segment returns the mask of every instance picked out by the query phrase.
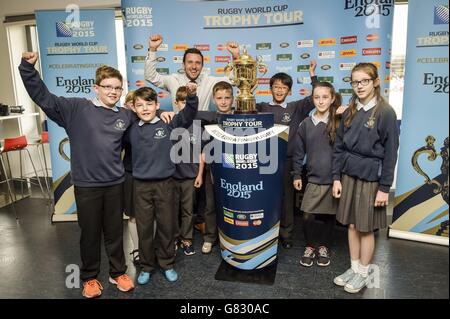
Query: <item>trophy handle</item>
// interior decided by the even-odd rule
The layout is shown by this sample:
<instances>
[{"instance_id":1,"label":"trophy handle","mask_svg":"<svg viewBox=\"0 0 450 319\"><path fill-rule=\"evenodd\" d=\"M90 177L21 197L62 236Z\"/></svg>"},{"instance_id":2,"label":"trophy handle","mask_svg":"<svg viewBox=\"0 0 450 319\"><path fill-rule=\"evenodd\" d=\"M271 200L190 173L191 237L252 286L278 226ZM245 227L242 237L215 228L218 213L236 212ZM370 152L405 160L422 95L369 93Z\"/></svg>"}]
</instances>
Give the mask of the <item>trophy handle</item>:
<instances>
[{"instance_id":1,"label":"trophy handle","mask_svg":"<svg viewBox=\"0 0 450 319\"><path fill-rule=\"evenodd\" d=\"M257 67L259 72L264 76L268 71L267 65L263 60L262 56L258 56L257 59ZM262 70L264 71L261 71Z\"/></svg>"},{"instance_id":2,"label":"trophy handle","mask_svg":"<svg viewBox=\"0 0 450 319\"><path fill-rule=\"evenodd\" d=\"M435 161L438 156L434 145L435 139L434 137L430 135L425 140L427 145L420 148L415 151L411 160L412 165L416 172L425 178L425 182L429 185L435 184L437 188L432 191L436 194L439 194L442 190L442 185L438 182L434 180L431 180L429 176L422 170L418 162L419 156L423 154L429 154L427 159L430 161Z\"/></svg>"},{"instance_id":3,"label":"trophy handle","mask_svg":"<svg viewBox=\"0 0 450 319\"><path fill-rule=\"evenodd\" d=\"M237 79L233 77L230 76L232 71L233 71L234 67L232 62L229 62L225 68L225 74L228 79L229 79L231 84L235 86L238 86L240 82L239 79Z\"/></svg>"}]
</instances>

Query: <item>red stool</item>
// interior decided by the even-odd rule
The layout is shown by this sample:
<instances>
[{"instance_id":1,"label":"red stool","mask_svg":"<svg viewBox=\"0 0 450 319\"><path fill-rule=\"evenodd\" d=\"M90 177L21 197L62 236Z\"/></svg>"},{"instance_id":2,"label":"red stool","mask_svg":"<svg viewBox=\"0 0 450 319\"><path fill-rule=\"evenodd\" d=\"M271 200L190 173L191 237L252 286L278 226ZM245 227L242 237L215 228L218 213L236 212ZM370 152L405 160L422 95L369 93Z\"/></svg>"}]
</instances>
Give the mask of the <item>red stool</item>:
<instances>
[{"instance_id":1,"label":"red stool","mask_svg":"<svg viewBox=\"0 0 450 319\"><path fill-rule=\"evenodd\" d=\"M49 199L51 202L52 196L51 191L51 187L49 181L50 176L49 171L51 171L52 170L48 168L44 145L49 143L49 135L47 131L43 131L40 137L35 138L35 139L27 145L32 146L36 146L37 148L38 156L41 168L42 169L37 171L43 171L45 179L45 182ZM42 156L43 160L41 160L40 148L42 148Z\"/></svg>"},{"instance_id":2,"label":"red stool","mask_svg":"<svg viewBox=\"0 0 450 319\"><path fill-rule=\"evenodd\" d=\"M28 155L40 188L43 195L45 198L45 193L37 173L36 168L30 153L27 148L28 144L27 140L25 136L21 136L14 138L7 138L4 140L4 144L0 151L0 159L3 171L5 172L5 181L7 185L9 196L12 204L16 219L19 219L15 207L14 202L17 201L17 195L14 189L14 200L12 193L12 188L9 181L19 180L21 181L22 195L23 198L23 182L27 181L23 174L22 161L22 152L26 152ZM20 178L14 178L12 175L11 167L8 154L12 152L19 152L20 166ZM9 178L6 168L5 162L2 155L5 155L9 170Z\"/></svg>"}]
</instances>

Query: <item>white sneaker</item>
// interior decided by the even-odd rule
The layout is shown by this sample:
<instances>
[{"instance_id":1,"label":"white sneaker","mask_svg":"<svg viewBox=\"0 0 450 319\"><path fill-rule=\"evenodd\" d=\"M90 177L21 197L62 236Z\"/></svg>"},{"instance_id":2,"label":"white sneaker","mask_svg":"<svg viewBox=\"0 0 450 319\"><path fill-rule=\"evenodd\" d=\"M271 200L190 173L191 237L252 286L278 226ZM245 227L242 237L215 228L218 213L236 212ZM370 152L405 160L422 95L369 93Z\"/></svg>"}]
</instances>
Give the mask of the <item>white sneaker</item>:
<instances>
[{"instance_id":1,"label":"white sneaker","mask_svg":"<svg viewBox=\"0 0 450 319\"><path fill-rule=\"evenodd\" d=\"M202 253L207 254L209 254L211 252L212 248L212 243L206 242L204 242L202 246Z\"/></svg>"},{"instance_id":2,"label":"white sneaker","mask_svg":"<svg viewBox=\"0 0 450 319\"><path fill-rule=\"evenodd\" d=\"M350 267L347 271L340 275L334 278L334 283L339 286L344 287L356 274Z\"/></svg>"},{"instance_id":3,"label":"white sneaker","mask_svg":"<svg viewBox=\"0 0 450 319\"><path fill-rule=\"evenodd\" d=\"M362 275L358 273L359 274L354 275L350 281L344 286L344 290L349 293L357 293L365 287L367 286L367 277L363 277Z\"/></svg>"}]
</instances>

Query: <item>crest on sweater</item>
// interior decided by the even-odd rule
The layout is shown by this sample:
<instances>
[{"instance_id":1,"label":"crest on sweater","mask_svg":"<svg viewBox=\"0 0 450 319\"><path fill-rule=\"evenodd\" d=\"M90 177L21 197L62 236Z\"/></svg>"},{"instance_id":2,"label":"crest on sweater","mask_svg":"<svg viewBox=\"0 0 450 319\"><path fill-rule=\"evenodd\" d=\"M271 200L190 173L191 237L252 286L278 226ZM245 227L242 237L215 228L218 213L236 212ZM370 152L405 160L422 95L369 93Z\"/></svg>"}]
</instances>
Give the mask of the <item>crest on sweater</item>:
<instances>
[{"instance_id":1,"label":"crest on sweater","mask_svg":"<svg viewBox=\"0 0 450 319\"><path fill-rule=\"evenodd\" d=\"M161 139L166 137L167 136L166 132L164 128L159 128L155 130L154 138L157 139Z\"/></svg>"},{"instance_id":2,"label":"crest on sweater","mask_svg":"<svg viewBox=\"0 0 450 319\"><path fill-rule=\"evenodd\" d=\"M192 133L191 135L190 133L190 143L194 145L197 144L197 137L196 135Z\"/></svg>"},{"instance_id":3,"label":"crest on sweater","mask_svg":"<svg viewBox=\"0 0 450 319\"><path fill-rule=\"evenodd\" d=\"M115 129L122 131L124 131L126 129L126 125L125 122L121 119L117 119L114 125Z\"/></svg>"},{"instance_id":4,"label":"crest on sweater","mask_svg":"<svg viewBox=\"0 0 450 319\"><path fill-rule=\"evenodd\" d=\"M374 116L370 116L366 123L364 125L366 128L371 129L374 127L375 123L375 118Z\"/></svg>"},{"instance_id":5,"label":"crest on sweater","mask_svg":"<svg viewBox=\"0 0 450 319\"><path fill-rule=\"evenodd\" d=\"M286 123L292 122L291 121L291 115L288 113L284 113L282 117L281 122Z\"/></svg>"}]
</instances>

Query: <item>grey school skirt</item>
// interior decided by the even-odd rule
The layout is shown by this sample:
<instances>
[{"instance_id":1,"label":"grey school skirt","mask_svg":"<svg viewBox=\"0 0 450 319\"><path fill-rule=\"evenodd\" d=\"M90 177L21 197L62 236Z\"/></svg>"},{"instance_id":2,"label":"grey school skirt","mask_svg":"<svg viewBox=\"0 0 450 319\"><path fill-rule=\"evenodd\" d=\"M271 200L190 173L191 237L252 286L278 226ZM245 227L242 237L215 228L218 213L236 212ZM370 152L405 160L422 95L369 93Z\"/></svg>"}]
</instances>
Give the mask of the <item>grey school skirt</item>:
<instances>
[{"instance_id":1,"label":"grey school skirt","mask_svg":"<svg viewBox=\"0 0 450 319\"><path fill-rule=\"evenodd\" d=\"M341 181L342 185L342 191L337 213L336 218L337 221L344 225L353 224L359 232L372 232L377 229L387 228L387 211L386 206L382 207L375 207L374 205L376 196L378 189L378 182L369 182L357 179L343 174Z\"/></svg>"},{"instance_id":2,"label":"grey school skirt","mask_svg":"<svg viewBox=\"0 0 450 319\"><path fill-rule=\"evenodd\" d=\"M332 185L321 185L310 183L308 183L306 187L301 206L301 211L314 214L324 214L335 215L337 211L339 200L334 198L332 195Z\"/></svg>"}]
</instances>

